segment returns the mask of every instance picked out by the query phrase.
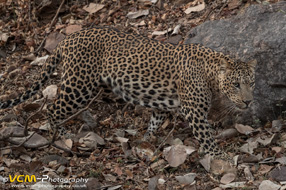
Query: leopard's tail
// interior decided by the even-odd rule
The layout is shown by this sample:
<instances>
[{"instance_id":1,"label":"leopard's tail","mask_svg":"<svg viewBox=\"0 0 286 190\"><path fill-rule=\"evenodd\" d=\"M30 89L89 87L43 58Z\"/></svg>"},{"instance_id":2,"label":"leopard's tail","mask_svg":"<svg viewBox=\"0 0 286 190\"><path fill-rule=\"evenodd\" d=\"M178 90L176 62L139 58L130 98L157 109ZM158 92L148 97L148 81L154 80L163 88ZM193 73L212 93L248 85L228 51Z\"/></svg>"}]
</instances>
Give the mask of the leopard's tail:
<instances>
[{"instance_id":1,"label":"leopard's tail","mask_svg":"<svg viewBox=\"0 0 286 190\"><path fill-rule=\"evenodd\" d=\"M43 85L49 80L52 73L54 72L57 65L61 60L61 53L60 48L56 48L58 49L55 49L53 54L50 56L48 58L45 65L44 65L41 73L39 77L29 90L28 90L20 95L18 98L14 99L8 100L5 102L0 102L0 109L4 109L7 108L12 107L21 103L27 100L37 93L38 89L39 91Z\"/></svg>"}]
</instances>

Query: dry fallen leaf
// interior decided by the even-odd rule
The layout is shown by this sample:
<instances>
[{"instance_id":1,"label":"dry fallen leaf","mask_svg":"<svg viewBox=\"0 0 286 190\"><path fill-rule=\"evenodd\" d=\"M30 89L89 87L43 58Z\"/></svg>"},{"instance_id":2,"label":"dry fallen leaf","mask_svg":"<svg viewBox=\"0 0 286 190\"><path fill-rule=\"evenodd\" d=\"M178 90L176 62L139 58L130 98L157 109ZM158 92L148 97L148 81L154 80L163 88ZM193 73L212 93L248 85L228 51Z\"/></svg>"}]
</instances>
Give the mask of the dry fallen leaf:
<instances>
[{"instance_id":1,"label":"dry fallen leaf","mask_svg":"<svg viewBox=\"0 0 286 190\"><path fill-rule=\"evenodd\" d=\"M220 185L220 187L224 189L231 188L243 188L247 186L246 182L232 182L234 183L230 183L225 185Z\"/></svg>"},{"instance_id":2,"label":"dry fallen leaf","mask_svg":"<svg viewBox=\"0 0 286 190\"><path fill-rule=\"evenodd\" d=\"M176 26L173 31L171 35L175 35L178 34L181 26L181 24L180 24Z\"/></svg>"},{"instance_id":3,"label":"dry fallen leaf","mask_svg":"<svg viewBox=\"0 0 286 190\"><path fill-rule=\"evenodd\" d=\"M199 12L205 9L205 3L201 3L203 4L200 4L196 6L187 8L184 12L187 14L189 14L193 12Z\"/></svg>"},{"instance_id":4,"label":"dry fallen leaf","mask_svg":"<svg viewBox=\"0 0 286 190\"><path fill-rule=\"evenodd\" d=\"M31 162L32 161L31 157L25 154L21 154L23 155L20 155L20 157L23 161L24 160L28 162Z\"/></svg>"},{"instance_id":5,"label":"dry fallen leaf","mask_svg":"<svg viewBox=\"0 0 286 190\"><path fill-rule=\"evenodd\" d=\"M249 182L253 182L254 181L254 177L251 172L249 166L246 166L244 169L244 173L246 178Z\"/></svg>"},{"instance_id":6,"label":"dry fallen leaf","mask_svg":"<svg viewBox=\"0 0 286 190\"><path fill-rule=\"evenodd\" d=\"M122 187L122 185L115 185L117 186L108 187L107 190L114 190L118 189ZM99 189L100 189L100 188L99 187Z\"/></svg>"},{"instance_id":7,"label":"dry fallen leaf","mask_svg":"<svg viewBox=\"0 0 286 190\"><path fill-rule=\"evenodd\" d=\"M237 124L235 124L235 127L239 133L241 133L247 135L253 132L254 129L251 127L247 125Z\"/></svg>"},{"instance_id":8,"label":"dry fallen leaf","mask_svg":"<svg viewBox=\"0 0 286 190\"><path fill-rule=\"evenodd\" d=\"M80 25L69 25L68 27L67 25L65 32L66 34L70 34L81 30L82 28L82 26Z\"/></svg>"},{"instance_id":9,"label":"dry fallen leaf","mask_svg":"<svg viewBox=\"0 0 286 190\"><path fill-rule=\"evenodd\" d=\"M148 158L148 160L151 160L154 154L154 146L148 142L144 142L146 141L143 142L136 147L135 148L136 153L139 157L143 159L144 158Z\"/></svg>"},{"instance_id":10,"label":"dry fallen leaf","mask_svg":"<svg viewBox=\"0 0 286 190\"><path fill-rule=\"evenodd\" d=\"M128 138L120 137L115 137L116 140L121 143L126 142L124 143L128 142L129 139Z\"/></svg>"},{"instance_id":11,"label":"dry fallen leaf","mask_svg":"<svg viewBox=\"0 0 286 190\"><path fill-rule=\"evenodd\" d=\"M9 37L8 33L4 33L0 32L0 41L6 42L7 41Z\"/></svg>"},{"instance_id":12,"label":"dry fallen leaf","mask_svg":"<svg viewBox=\"0 0 286 190\"><path fill-rule=\"evenodd\" d=\"M57 85L51 85L49 86L48 86L42 91L43 95L43 97L46 97L50 100L52 100L56 98L57 96L57 89L58 91Z\"/></svg>"},{"instance_id":13,"label":"dry fallen leaf","mask_svg":"<svg viewBox=\"0 0 286 190\"><path fill-rule=\"evenodd\" d=\"M258 137L257 142L261 143L262 145L266 146L272 143L273 140L276 135L274 134L270 137L260 137L262 136Z\"/></svg>"},{"instance_id":14,"label":"dry fallen leaf","mask_svg":"<svg viewBox=\"0 0 286 190\"><path fill-rule=\"evenodd\" d=\"M29 138L32 133L33 132L29 132L29 136L27 137L20 138L22 137L16 137L10 138L10 140L18 143L23 143L25 140L26 142L23 144L27 147L31 148L35 148L48 143L48 140L42 136L36 133L34 133L32 137L27 141L26 140L26 138Z\"/></svg>"},{"instance_id":15,"label":"dry fallen leaf","mask_svg":"<svg viewBox=\"0 0 286 190\"><path fill-rule=\"evenodd\" d=\"M251 154L253 154L255 148L256 149L258 145L258 142L256 141L252 142L254 141L251 141L245 144L238 149L242 152L243 152Z\"/></svg>"},{"instance_id":16,"label":"dry fallen leaf","mask_svg":"<svg viewBox=\"0 0 286 190\"><path fill-rule=\"evenodd\" d=\"M273 167L274 166L270 166L265 164L261 164L258 171L258 174L263 175L269 172Z\"/></svg>"},{"instance_id":17,"label":"dry fallen leaf","mask_svg":"<svg viewBox=\"0 0 286 190\"><path fill-rule=\"evenodd\" d=\"M79 142L84 144L87 147L91 149L93 149L97 148L97 144L103 145L105 144L104 139L100 137L100 136L93 132L88 132L85 136L79 139Z\"/></svg>"},{"instance_id":18,"label":"dry fallen leaf","mask_svg":"<svg viewBox=\"0 0 286 190\"><path fill-rule=\"evenodd\" d=\"M36 57L34 53L30 53L32 54L25 55L22 57L24 60L33 61L37 58Z\"/></svg>"},{"instance_id":19,"label":"dry fallen leaf","mask_svg":"<svg viewBox=\"0 0 286 190\"><path fill-rule=\"evenodd\" d=\"M239 7L242 3L242 1L240 0L230 0L228 3L228 8L230 9L234 9Z\"/></svg>"},{"instance_id":20,"label":"dry fallen leaf","mask_svg":"<svg viewBox=\"0 0 286 190\"><path fill-rule=\"evenodd\" d=\"M59 42L62 41L65 37L62 33L56 32L52 32L54 33L49 34L46 40L44 48L51 53L52 53L54 49L55 49Z\"/></svg>"},{"instance_id":21,"label":"dry fallen leaf","mask_svg":"<svg viewBox=\"0 0 286 190\"><path fill-rule=\"evenodd\" d=\"M135 136L136 135L138 131L136 130L130 129L126 129L125 132L126 132L130 135Z\"/></svg>"},{"instance_id":22,"label":"dry fallen leaf","mask_svg":"<svg viewBox=\"0 0 286 190\"><path fill-rule=\"evenodd\" d=\"M161 167L163 168L163 165L166 164L166 161L162 159L159 160L151 164L150 167L153 169Z\"/></svg>"},{"instance_id":23,"label":"dry fallen leaf","mask_svg":"<svg viewBox=\"0 0 286 190\"><path fill-rule=\"evenodd\" d=\"M130 170L126 169L128 170L125 170L125 172L127 176L126 180L131 179L133 179L133 174Z\"/></svg>"},{"instance_id":24,"label":"dry fallen leaf","mask_svg":"<svg viewBox=\"0 0 286 190\"><path fill-rule=\"evenodd\" d=\"M90 4L83 7L84 10L86 11L90 14L96 13L97 12L102 9L105 5L103 4L90 3Z\"/></svg>"},{"instance_id":25,"label":"dry fallen leaf","mask_svg":"<svg viewBox=\"0 0 286 190\"><path fill-rule=\"evenodd\" d=\"M70 147L72 146L72 142L63 140L58 140L54 142L56 143L55 144L59 147L60 147L64 149L70 149L68 150L72 149ZM68 140L70 140L69 138Z\"/></svg>"},{"instance_id":26,"label":"dry fallen leaf","mask_svg":"<svg viewBox=\"0 0 286 190\"><path fill-rule=\"evenodd\" d=\"M119 176L121 176L123 173L120 167L119 166L115 166L114 168L114 172Z\"/></svg>"},{"instance_id":27,"label":"dry fallen leaf","mask_svg":"<svg viewBox=\"0 0 286 190\"><path fill-rule=\"evenodd\" d=\"M163 154L165 158L172 167L176 167L182 164L186 159L187 155L188 155L195 151L195 149L194 148L179 144L177 145L173 145L164 149Z\"/></svg>"},{"instance_id":28,"label":"dry fallen leaf","mask_svg":"<svg viewBox=\"0 0 286 190\"><path fill-rule=\"evenodd\" d=\"M71 150L73 143L74 142L70 139L67 139L64 141L69 150Z\"/></svg>"},{"instance_id":29,"label":"dry fallen leaf","mask_svg":"<svg viewBox=\"0 0 286 190\"><path fill-rule=\"evenodd\" d=\"M110 174L106 174L102 173L102 174L104 177L106 181L116 182L117 177Z\"/></svg>"},{"instance_id":30,"label":"dry fallen leaf","mask_svg":"<svg viewBox=\"0 0 286 190\"><path fill-rule=\"evenodd\" d=\"M271 131L273 132L277 132L281 131L283 125L283 121L281 120L273 120L272 122L272 126Z\"/></svg>"},{"instance_id":31,"label":"dry fallen leaf","mask_svg":"<svg viewBox=\"0 0 286 190\"><path fill-rule=\"evenodd\" d=\"M276 184L269 180L264 180L264 182L263 180L259 186L259 190L278 190L281 186Z\"/></svg>"},{"instance_id":32,"label":"dry fallen leaf","mask_svg":"<svg viewBox=\"0 0 286 190\"><path fill-rule=\"evenodd\" d=\"M47 55L42 57L37 57L29 64L32 65L42 66L46 61L49 56L50 55Z\"/></svg>"},{"instance_id":33,"label":"dry fallen leaf","mask_svg":"<svg viewBox=\"0 0 286 190\"><path fill-rule=\"evenodd\" d=\"M215 138L218 139L226 139L234 137L238 135L238 131L236 129L232 128L224 130L218 134Z\"/></svg>"},{"instance_id":34,"label":"dry fallen leaf","mask_svg":"<svg viewBox=\"0 0 286 190\"><path fill-rule=\"evenodd\" d=\"M149 10L148 9L146 10L142 10L134 12L129 12L127 15L128 18L131 19L139 18L139 17L148 15L149 14Z\"/></svg>"},{"instance_id":35,"label":"dry fallen leaf","mask_svg":"<svg viewBox=\"0 0 286 190\"><path fill-rule=\"evenodd\" d=\"M185 176L175 176L176 179L179 183L184 184L191 184L193 183L195 178L197 175L196 173L189 173L187 174L183 175Z\"/></svg>"},{"instance_id":36,"label":"dry fallen leaf","mask_svg":"<svg viewBox=\"0 0 286 190\"><path fill-rule=\"evenodd\" d=\"M283 165L286 165L286 157L280 157L282 158L278 158L274 161L278 162Z\"/></svg>"},{"instance_id":37,"label":"dry fallen leaf","mask_svg":"<svg viewBox=\"0 0 286 190\"><path fill-rule=\"evenodd\" d=\"M152 34L152 36L158 36L167 34L167 33L172 31L172 30L170 27L168 30L160 31L154 31Z\"/></svg>"},{"instance_id":38,"label":"dry fallen leaf","mask_svg":"<svg viewBox=\"0 0 286 190\"><path fill-rule=\"evenodd\" d=\"M206 155L205 155L203 159L199 159L201 160L199 161L202 166L203 166L208 173L210 170L210 168L212 157L208 154Z\"/></svg>"},{"instance_id":39,"label":"dry fallen leaf","mask_svg":"<svg viewBox=\"0 0 286 190\"><path fill-rule=\"evenodd\" d=\"M162 178L159 178L158 181L159 184L162 185L167 181Z\"/></svg>"},{"instance_id":40,"label":"dry fallen leaf","mask_svg":"<svg viewBox=\"0 0 286 190\"><path fill-rule=\"evenodd\" d=\"M175 145L177 146L173 146L168 152L165 157L169 164L173 167L177 167L182 164L186 160L187 154L185 148L181 147L183 146Z\"/></svg>"},{"instance_id":41,"label":"dry fallen leaf","mask_svg":"<svg viewBox=\"0 0 286 190\"><path fill-rule=\"evenodd\" d=\"M137 27L142 26L146 26L146 22L143 20L138 23L130 23L130 25Z\"/></svg>"},{"instance_id":42,"label":"dry fallen leaf","mask_svg":"<svg viewBox=\"0 0 286 190\"><path fill-rule=\"evenodd\" d=\"M282 147L272 147L271 149L277 153L280 153L282 151Z\"/></svg>"},{"instance_id":43,"label":"dry fallen leaf","mask_svg":"<svg viewBox=\"0 0 286 190\"><path fill-rule=\"evenodd\" d=\"M215 159L211 161L210 168L211 173L215 174L216 175L220 175L226 173L236 173L236 168L232 167L230 162L222 160Z\"/></svg>"},{"instance_id":44,"label":"dry fallen leaf","mask_svg":"<svg viewBox=\"0 0 286 190\"><path fill-rule=\"evenodd\" d=\"M227 174L223 175L220 181L220 182L224 184L228 184L235 180L236 176L234 173L225 173Z\"/></svg>"}]
</instances>

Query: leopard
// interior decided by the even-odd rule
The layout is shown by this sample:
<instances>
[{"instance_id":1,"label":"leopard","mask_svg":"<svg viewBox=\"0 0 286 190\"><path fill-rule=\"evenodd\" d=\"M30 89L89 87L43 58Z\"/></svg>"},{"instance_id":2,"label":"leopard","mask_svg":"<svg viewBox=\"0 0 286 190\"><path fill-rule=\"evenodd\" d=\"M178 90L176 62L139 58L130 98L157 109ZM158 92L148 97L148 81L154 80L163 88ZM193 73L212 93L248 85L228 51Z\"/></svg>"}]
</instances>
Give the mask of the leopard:
<instances>
[{"instance_id":1,"label":"leopard","mask_svg":"<svg viewBox=\"0 0 286 190\"><path fill-rule=\"evenodd\" d=\"M226 96L230 101L235 109L242 111L248 109L253 101L253 92L255 85L255 74L256 60L245 62L238 59L234 59L229 56L211 49L200 44L174 44L157 41L150 38L109 27L94 27L81 30L66 36L56 47L45 63L37 80L30 88L17 97L0 103L0 109L6 109L17 105L27 100L36 94L51 77L58 65L62 64L63 69L61 77L60 90L58 96L47 109L49 122L54 126L80 109L85 107L99 91L102 88L110 89L113 93L127 102L135 105L139 105L150 108L152 112L147 131L144 135L144 139L150 138L162 124L172 111L177 113L187 121L192 133L199 143L204 153L221 158L227 155L219 146L214 137L212 127L208 121L208 112L211 106L213 98L222 95Z\"/></svg>"}]
</instances>

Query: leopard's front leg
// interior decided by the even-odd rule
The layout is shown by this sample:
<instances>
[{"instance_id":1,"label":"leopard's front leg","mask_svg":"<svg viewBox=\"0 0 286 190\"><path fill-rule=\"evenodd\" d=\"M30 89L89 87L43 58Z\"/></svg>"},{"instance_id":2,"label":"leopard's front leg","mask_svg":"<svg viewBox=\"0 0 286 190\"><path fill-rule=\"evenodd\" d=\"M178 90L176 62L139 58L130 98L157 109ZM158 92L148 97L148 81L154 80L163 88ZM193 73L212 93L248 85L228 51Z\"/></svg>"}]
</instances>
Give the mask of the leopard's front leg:
<instances>
[{"instance_id":1,"label":"leopard's front leg","mask_svg":"<svg viewBox=\"0 0 286 190\"><path fill-rule=\"evenodd\" d=\"M215 140L211 131L211 127L207 120L208 111L209 111L211 104L212 93L208 85L203 78L199 77L192 77L191 76L192 80L188 80L191 78L187 75L181 75L182 79L180 83L179 93L181 105L181 112L188 122L192 130L192 132L195 137L199 142L205 153L209 154L212 156L224 159L225 160L229 160L229 156L219 148Z\"/></svg>"},{"instance_id":2,"label":"leopard's front leg","mask_svg":"<svg viewBox=\"0 0 286 190\"><path fill-rule=\"evenodd\" d=\"M206 116L207 116L206 108L201 107L202 104L196 105L195 105L191 103L190 104L186 104L182 106L182 112L185 116L186 119L189 123L189 125L192 130L192 132L195 137L199 142L205 153L209 154L214 157L219 158L225 159L229 159L227 154L220 149L217 144L215 140L211 131L211 127L207 120Z\"/></svg>"}]
</instances>

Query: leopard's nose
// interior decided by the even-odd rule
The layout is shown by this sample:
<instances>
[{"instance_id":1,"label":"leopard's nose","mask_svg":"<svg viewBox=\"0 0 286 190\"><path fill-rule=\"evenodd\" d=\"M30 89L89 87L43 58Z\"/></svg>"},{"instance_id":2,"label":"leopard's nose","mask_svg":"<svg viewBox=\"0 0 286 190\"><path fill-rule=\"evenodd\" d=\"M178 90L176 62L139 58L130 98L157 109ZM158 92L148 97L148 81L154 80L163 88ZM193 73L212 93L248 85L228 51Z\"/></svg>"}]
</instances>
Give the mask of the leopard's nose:
<instances>
[{"instance_id":1,"label":"leopard's nose","mask_svg":"<svg viewBox=\"0 0 286 190\"><path fill-rule=\"evenodd\" d=\"M253 100L245 100L247 101L243 101L246 105L246 107L250 107L249 106L252 101Z\"/></svg>"}]
</instances>

